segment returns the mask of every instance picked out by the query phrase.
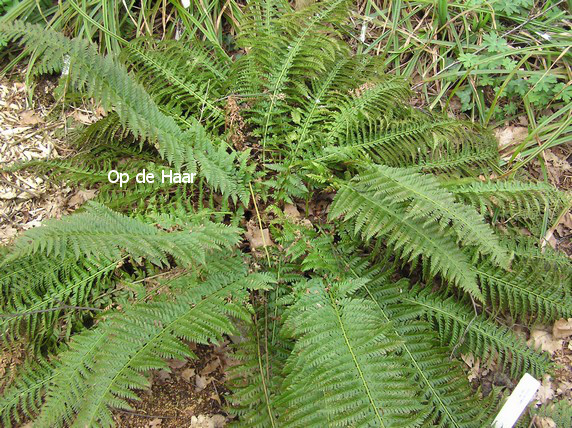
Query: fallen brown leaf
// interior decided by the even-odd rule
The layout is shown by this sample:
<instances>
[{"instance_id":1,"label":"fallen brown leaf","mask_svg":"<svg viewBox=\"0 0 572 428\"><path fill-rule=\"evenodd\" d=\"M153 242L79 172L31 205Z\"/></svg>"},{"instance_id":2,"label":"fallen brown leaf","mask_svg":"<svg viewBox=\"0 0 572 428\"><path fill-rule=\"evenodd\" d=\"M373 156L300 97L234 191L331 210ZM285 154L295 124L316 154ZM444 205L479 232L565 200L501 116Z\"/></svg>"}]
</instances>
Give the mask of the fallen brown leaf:
<instances>
[{"instance_id":1,"label":"fallen brown leaf","mask_svg":"<svg viewBox=\"0 0 572 428\"><path fill-rule=\"evenodd\" d=\"M292 204L286 204L284 208L284 212L285 216L290 218L296 220L300 218L300 214L296 206Z\"/></svg>"},{"instance_id":2,"label":"fallen brown leaf","mask_svg":"<svg viewBox=\"0 0 572 428\"><path fill-rule=\"evenodd\" d=\"M553 387L553 383L552 383L550 375L544 375L541 385L538 390L536 394L536 399L539 403L544 404L550 400L554 398L555 394Z\"/></svg>"},{"instance_id":3,"label":"fallen brown leaf","mask_svg":"<svg viewBox=\"0 0 572 428\"><path fill-rule=\"evenodd\" d=\"M26 110L21 113L20 114L20 124L23 125L27 126L39 124L39 123L43 122L42 118L38 115L32 110Z\"/></svg>"},{"instance_id":4,"label":"fallen brown leaf","mask_svg":"<svg viewBox=\"0 0 572 428\"><path fill-rule=\"evenodd\" d=\"M510 146L518 144L524 140L528 135L528 128L520 126L511 126L502 127L495 130L495 135L499 142L499 150L502 150Z\"/></svg>"},{"instance_id":5,"label":"fallen brown leaf","mask_svg":"<svg viewBox=\"0 0 572 428\"><path fill-rule=\"evenodd\" d=\"M168 364L171 369L178 369L183 367L187 364L186 360L180 360L172 359L168 361Z\"/></svg>"},{"instance_id":6,"label":"fallen brown leaf","mask_svg":"<svg viewBox=\"0 0 572 428\"><path fill-rule=\"evenodd\" d=\"M154 418L156 419L152 419L147 425L147 427L152 428L158 427L161 426L162 422L162 419L158 418Z\"/></svg>"},{"instance_id":7,"label":"fallen brown leaf","mask_svg":"<svg viewBox=\"0 0 572 428\"><path fill-rule=\"evenodd\" d=\"M554 340L552 336L548 331L540 329L535 329L531 331L530 338L528 342L529 346L532 346L536 349L541 349L546 352L549 352L551 355L558 351L562 349L563 341L561 340Z\"/></svg>"},{"instance_id":8,"label":"fallen brown leaf","mask_svg":"<svg viewBox=\"0 0 572 428\"><path fill-rule=\"evenodd\" d=\"M85 202L89 200L94 198L97 194L97 189L89 189L85 190L80 190L75 193L68 201L68 206L72 208L79 206Z\"/></svg>"},{"instance_id":9,"label":"fallen brown leaf","mask_svg":"<svg viewBox=\"0 0 572 428\"><path fill-rule=\"evenodd\" d=\"M572 318L567 319L569 320L564 319L560 319L555 322L553 328L553 337L556 339L563 339L572 336Z\"/></svg>"},{"instance_id":10,"label":"fallen brown leaf","mask_svg":"<svg viewBox=\"0 0 572 428\"><path fill-rule=\"evenodd\" d=\"M207 385L211 382L212 378L207 377L199 375L195 375L195 383L196 387L195 389L197 392L202 390L206 388Z\"/></svg>"},{"instance_id":11,"label":"fallen brown leaf","mask_svg":"<svg viewBox=\"0 0 572 428\"><path fill-rule=\"evenodd\" d=\"M260 229L256 224L253 220L252 220L247 223L247 231L245 234L245 236L249 242L252 250L256 250L265 246L270 246L275 245L271 239L268 228Z\"/></svg>"},{"instance_id":12,"label":"fallen brown leaf","mask_svg":"<svg viewBox=\"0 0 572 428\"><path fill-rule=\"evenodd\" d=\"M181 372L181 376L185 381L190 383L192 378L196 377L195 376L195 369L193 368L187 368Z\"/></svg>"}]
</instances>

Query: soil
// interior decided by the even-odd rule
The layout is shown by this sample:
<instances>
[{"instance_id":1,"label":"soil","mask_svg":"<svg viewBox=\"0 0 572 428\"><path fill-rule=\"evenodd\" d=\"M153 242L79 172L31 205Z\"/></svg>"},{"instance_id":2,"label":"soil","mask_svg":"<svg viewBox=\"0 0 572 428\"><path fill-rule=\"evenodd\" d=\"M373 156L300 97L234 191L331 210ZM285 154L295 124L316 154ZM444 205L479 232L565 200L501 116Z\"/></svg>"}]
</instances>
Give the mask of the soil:
<instances>
[{"instance_id":1,"label":"soil","mask_svg":"<svg viewBox=\"0 0 572 428\"><path fill-rule=\"evenodd\" d=\"M139 393L141 401L130 401L133 410L115 412L115 419L119 427L141 428L150 427L173 428L187 427L198 428L218 428L226 425L227 417L222 408L224 397L228 392L224 386L225 371L228 361L226 357L226 342L219 347L205 346L192 347L193 352L197 355L198 359L182 361L174 360L169 361L170 370L154 371L151 378L152 384L150 389Z\"/></svg>"}]
</instances>

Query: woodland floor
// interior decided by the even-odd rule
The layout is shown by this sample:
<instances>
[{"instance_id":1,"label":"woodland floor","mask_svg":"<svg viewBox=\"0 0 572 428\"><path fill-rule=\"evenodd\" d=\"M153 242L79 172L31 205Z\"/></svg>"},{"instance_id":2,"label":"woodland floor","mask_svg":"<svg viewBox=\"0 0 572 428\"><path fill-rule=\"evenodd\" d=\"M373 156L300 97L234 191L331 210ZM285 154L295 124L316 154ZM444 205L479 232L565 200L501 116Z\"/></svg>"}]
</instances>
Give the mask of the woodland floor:
<instances>
[{"instance_id":1,"label":"woodland floor","mask_svg":"<svg viewBox=\"0 0 572 428\"><path fill-rule=\"evenodd\" d=\"M33 108L29 102L29 93L23 81L23 76L14 75L0 80L0 244L8 244L21 232L39 225L43 220L71 213L87 200L97 195L97 189L78 189L62 183L53 183L28 171L1 172L5 168L19 161L70 156L74 151L65 145L66 135L79 125L92 123L101 116L100 110L92 105L63 109L51 96L55 84L47 79L34 88ZM142 401L132 403L134 411L129 412L116 412L115 417L119 427L175 427L212 428L224 426L228 419L224 411L225 399L224 377L226 368L233 364L225 352L228 342L216 347L199 347L193 351L200 357L193 361L169 361L171 372L163 371L153 372L151 389L141 394ZM561 367L554 378L545 377L535 402L535 406L548 406L552 401L564 398L572 401L572 319L559 321L553 326L538 326L532 331L515 324L512 328L525 339L551 353L553 361ZM485 394L495 385L511 389L516 385L492 364L484 364L470 355L464 355L467 375L475 387L480 386ZM544 152L549 178L554 184L563 189L572 190L572 143ZM548 243L572 256L572 213L567 213L558 225L549 231L546 237ZM496 131L503 152L518 144L526 135L526 122L507 124ZM7 365L21 363L22 356L0 356L0 378ZM551 421L536 418L536 425L543 428L554 427ZM533 165L531 173L538 175Z\"/></svg>"}]
</instances>

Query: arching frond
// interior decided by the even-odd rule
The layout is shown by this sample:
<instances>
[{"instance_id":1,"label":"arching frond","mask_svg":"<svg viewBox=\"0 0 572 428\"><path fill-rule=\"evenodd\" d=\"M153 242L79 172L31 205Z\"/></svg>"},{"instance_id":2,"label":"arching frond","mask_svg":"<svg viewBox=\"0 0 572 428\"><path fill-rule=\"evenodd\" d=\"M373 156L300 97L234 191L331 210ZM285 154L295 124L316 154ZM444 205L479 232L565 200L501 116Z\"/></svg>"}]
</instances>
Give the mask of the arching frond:
<instances>
[{"instance_id":1,"label":"arching frond","mask_svg":"<svg viewBox=\"0 0 572 428\"><path fill-rule=\"evenodd\" d=\"M338 192L330 209L329 215L331 219L344 215L346 221L352 221L355 232L360 234L365 239L380 237L403 259L415 263L417 259L421 258L424 269L432 275L441 273L444 277L479 299L483 298L476 282L476 277L471 268L470 260L459 248L457 244L457 238L435 221L429 221L412 218L408 201L394 200L364 185L359 177L355 177L351 181L344 185Z\"/></svg>"},{"instance_id":2,"label":"arching frond","mask_svg":"<svg viewBox=\"0 0 572 428\"><path fill-rule=\"evenodd\" d=\"M537 352L528 347L525 342L508 329L490 321L484 316L473 313L463 305L450 298L431 294L425 291L415 290L407 300L419 306L424 312L429 320L434 323L443 343L453 346L459 345L463 349L467 350L478 356L489 360L494 358L501 367L509 367L512 376L521 376L527 371L536 376L542 375L550 368L550 362L547 354Z\"/></svg>"},{"instance_id":3,"label":"arching frond","mask_svg":"<svg viewBox=\"0 0 572 428\"><path fill-rule=\"evenodd\" d=\"M474 206L484 214L505 220L518 221L537 230L542 224L546 211L548 215L549 224L553 222L561 212L570 202L570 196L544 183L523 182L514 180L508 181L496 181L484 182L478 181L468 184L450 186L449 190L455 195L457 199Z\"/></svg>"},{"instance_id":4,"label":"arching frond","mask_svg":"<svg viewBox=\"0 0 572 428\"><path fill-rule=\"evenodd\" d=\"M21 367L17 374L16 380L5 388L0 396L0 421L3 427L10 428L20 426L26 420L34 416L38 411L42 403L42 398L48 384L53 378L54 374L52 365L41 359L33 363L30 362Z\"/></svg>"},{"instance_id":5,"label":"arching frond","mask_svg":"<svg viewBox=\"0 0 572 428\"><path fill-rule=\"evenodd\" d=\"M131 79L126 69L115 63L112 58L100 56L94 46L81 39L69 39L56 31L44 29L38 25L30 25L19 22L0 24L0 33L12 40L18 40L22 45L33 46L41 59L36 69L43 74L64 70L70 81L74 86L84 91L86 95L98 99L106 110L115 109L123 125L128 128L136 137L158 144L160 153L177 166L187 163L193 165L192 143L171 117L164 115L145 90Z\"/></svg>"},{"instance_id":6,"label":"arching frond","mask_svg":"<svg viewBox=\"0 0 572 428\"><path fill-rule=\"evenodd\" d=\"M43 227L31 229L16 241L14 250L5 262L23 256L40 252L57 257L71 252L78 258L82 256L99 256L114 260L122 258L122 249L135 259L145 258L158 265L168 264L167 255L171 255L179 261L187 264L205 261L205 251L231 246L237 243L239 238L236 229L213 223L207 223L192 230L168 233L135 219L116 213L101 205L94 203L90 203L86 212L69 216L61 220L48 221Z\"/></svg>"},{"instance_id":7,"label":"arching frond","mask_svg":"<svg viewBox=\"0 0 572 428\"><path fill-rule=\"evenodd\" d=\"M269 278L251 278L247 276L244 267L235 264L234 271L216 272L203 283L190 276L176 279L185 283L184 289L172 300L136 304L121 311L116 311L93 332L85 332L61 359L61 366L55 373L54 382L50 384L47 399L38 423L44 426L62 426L67 420L77 426L107 427L113 425L110 407L128 409L130 405L124 400L137 398L133 390L145 388L149 385L144 373L152 369L166 369L167 365L163 358L185 358L194 356L182 340L205 344L221 341L223 335L236 332L230 318L249 320L249 309L245 302L249 287L265 287ZM74 382L66 383L69 376L74 377ZM96 345L103 340L106 346Z\"/></svg>"}]
</instances>

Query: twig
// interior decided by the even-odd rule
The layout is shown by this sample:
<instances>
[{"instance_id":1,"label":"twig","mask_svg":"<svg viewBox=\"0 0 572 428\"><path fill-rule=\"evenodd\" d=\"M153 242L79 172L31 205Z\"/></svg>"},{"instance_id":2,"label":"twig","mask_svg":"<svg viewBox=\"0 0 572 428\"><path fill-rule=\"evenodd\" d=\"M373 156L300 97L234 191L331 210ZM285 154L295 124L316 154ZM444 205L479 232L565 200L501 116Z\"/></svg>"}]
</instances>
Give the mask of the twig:
<instances>
[{"instance_id":1,"label":"twig","mask_svg":"<svg viewBox=\"0 0 572 428\"><path fill-rule=\"evenodd\" d=\"M0 177L0 181L1 181L7 185L8 185L19 190L30 194L34 197L38 197L40 195L39 194L33 191L29 190L10 182L2 177Z\"/></svg>"},{"instance_id":2,"label":"twig","mask_svg":"<svg viewBox=\"0 0 572 428\"><path fill-rule=\"evenodd\" d=\"M475 314L468 324L467 325L461 337L457 343L456 343L451 352L449 358L452 359L454 354L459 346L461 346L464 342L467 333L472 324L477 317L478 316L477 307L475 302L472 296L470 296Z\"/></svg>"},{"instance_id":3,"label":"twig","mask_svg":"<svg viewBox=\"0 0 572 428\"><path fill-rule=\"evenodd\" d=\"M134 416L146 418L151 418L156 419L154 418L163 419L170 419L175 418L178 416L173 416L153 415L149 415L135 412L128 410L116 408L113 409L119 412Z\"/></svg>"},{"instance_id":4,"label":"twig","mask_svg":"<svg viewBox=\"0 0 572 428\"><path fill-rule=\"evenodd\" d=\"M265 237L263 228L262 221L256 200L251 183L252 182L249 182L249 186L253 202L257 216L258 221L264 248L269 266L271 265L271 261Z\"/></svg>"}]
</instances>

